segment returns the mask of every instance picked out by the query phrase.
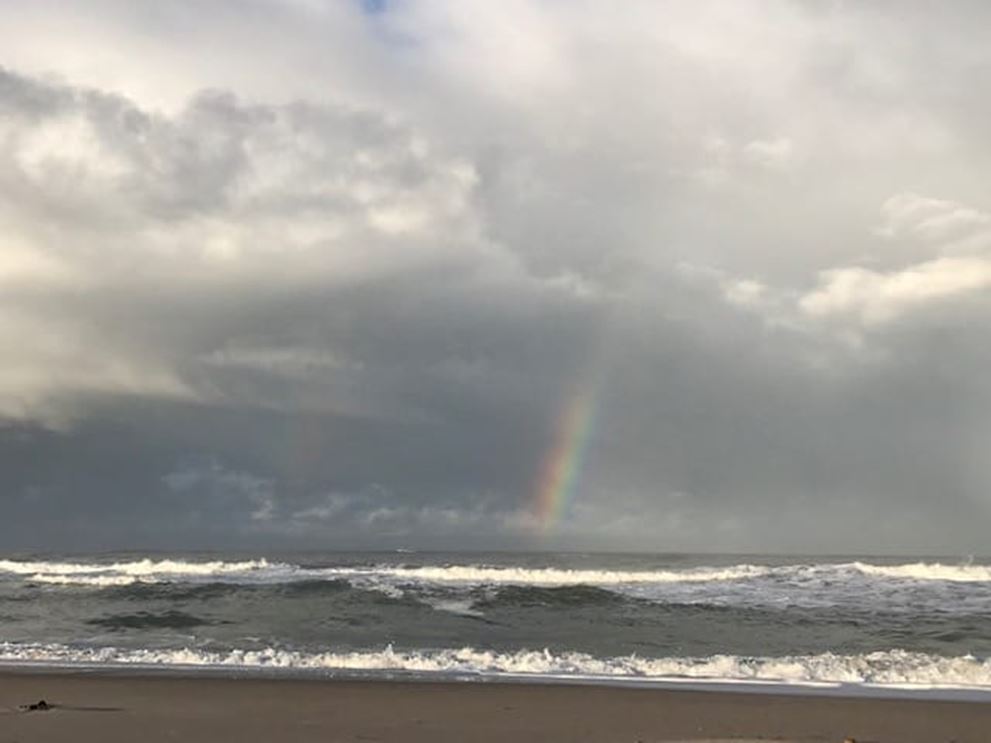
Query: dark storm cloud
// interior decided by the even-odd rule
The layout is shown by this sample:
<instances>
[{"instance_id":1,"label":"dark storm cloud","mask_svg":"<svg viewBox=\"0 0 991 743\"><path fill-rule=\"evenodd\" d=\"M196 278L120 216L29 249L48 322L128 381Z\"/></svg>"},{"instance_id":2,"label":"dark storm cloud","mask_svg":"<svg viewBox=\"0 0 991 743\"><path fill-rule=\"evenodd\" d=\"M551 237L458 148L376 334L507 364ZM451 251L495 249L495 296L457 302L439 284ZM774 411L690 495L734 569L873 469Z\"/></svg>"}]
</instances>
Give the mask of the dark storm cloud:
<instances>
[{"instance_id":1,"label":"dark storm cloud","mask_svg":"<svg viewBox=\"0 0 991 743\"><path fill-rule=\"evenodd\" d=\"M991 153L978 129L989 57L977 34L984 6L873 5L863 9L800 3L631 4L622 16L584 5L393 4L253 3L250 13L172 11L162 19L107 1L82 26L71 10L40 3L17 22L35 33L32 47L1 31L10 56L0 76L0 478L6 513L0 539L18 546L514 546L534 543L606 548L975 551L988 521L988 328L991 281L991 210L980 175ZM596 414L566 517L548 537L534 524L533 494L564 409L576 394L594 402ZM140 39L148 53L114 66Z\"/></svg>"}]
</instances>

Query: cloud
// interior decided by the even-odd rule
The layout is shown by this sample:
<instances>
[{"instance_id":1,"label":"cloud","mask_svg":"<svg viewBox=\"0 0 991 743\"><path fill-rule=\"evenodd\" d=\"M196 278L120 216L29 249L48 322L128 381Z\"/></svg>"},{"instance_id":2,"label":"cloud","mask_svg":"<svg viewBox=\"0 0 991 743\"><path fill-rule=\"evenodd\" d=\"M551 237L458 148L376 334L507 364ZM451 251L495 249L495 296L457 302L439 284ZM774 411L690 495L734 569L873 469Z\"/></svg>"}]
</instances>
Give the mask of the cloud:
<instances>
[{"instance_id":1,"label":"cloud","mask_svg":"<svg viewBox=\"0 0 991 743\"><path fill-rule=\"evenodd\" d=\"M251 522L271 522L275 516L276 504L273 482L246 472L227 469L217 462L212 462L206 465L189 466L170 472L164 476L163 481L171 494L195 500L194 513L202 511L223 513L229 518L244 515Z\"/></svg>"},{"instance_id":2,"label":"cloud","mask_svg":"<svg viewBox=\"0 0 991 743\"><path fill-rule=\"evenodd\" d=\"M266 298L281 291L316 292L444 265L455 271L513 274L513 263L484 239L471 201L476 179L471 163L433 152L423 138L378 114L296 104L279 107L241 104L229 94L201 94L174 116L148 112L122 97L38 81L2 71L0 94L3 116L0 158L4 163L2 222L6 230L0 266L5 320L0 326L0 342L11 350L0 392L0 411L21 418L50 418L57 397L88 392L160 395L199 399L217 394L217 387L193 382L183 370L201 358L201 368L261 365L267 352L270 372L334 355L328 348L302 349L292 361L287 350L231 351L229 328L213 325L213 313L226 302L244 307L244 325ZM184 315L191 327L169 329L172 314ZM148 343L163 332L173 335L166 344ZM108 292L117 293L114 307L102 306Z\"/></svg>"},{"instance_id":3,"label":"cloud","mask_svg":"<svg viewBox=\"0 0 991 743\"><path fill-rule=\"evenodd\" d=\"M405 502L394 493L375 483L353 494L336 492L315 496L309 505L291 512L282 522L271 524L272 533L302 538L323 538L348 534L352 539L357 535L388 540L421 539L427 535L434 539L464 538L468 534L486 540L518 538L521 527L528 517L526 511L506 506L497 499L476 495L470 498L460 497L456 501L422 504Z\"/></svg>"},{"instance_id":4,"label":"cloud","mask_svg":"<svg viewBox=\"0 0 991 743\"><path fill-rule=\"evenodd\" d=\"M983 227L991 223L991 215L969 206L951 201L922 196L912 193L903 193L890 197L882 207L883 224L878 228L878 233L889 238L910 238L915 237L933 241L945 240L962 231L971 231L975 228ZM984 232L983 237L991 240L991 233Z\"/></svg>"},{"instance_id":5,"label":"cloud","mask_svg":"<svg viewBox=\"0 0 991 743\"><path fill-rule=\"evenodd\" d=\"M515 546L533 544L533 487L572 391L581 385L598 411L564 517L541 546L670 549L955 549L982 543L989 477L982 446L987 437L989 234L986 181L991 152L984 130L987 6L813 4L788 0L696 3L630 2L621 13L590 3L313 2L173 3L166 8L104 0L78 7L42 0L0 9L0 40L8 67L0 76L0 488L9 515L0 533L10 543L118 545L131 539L186 545Z\"/></svg>"},{"instance_id":6,"label":"cloud","mask_svg":"<svg viewBox=\"0 0 991 743\"><path fill-rule=\"evenodd\" d=\"M991 258L939 258L889 273L883 273L861 268L848 268L831 270L821 275L819 286L801 299L799 306L802 311L813 317L853 316L868 325L889 321L907 312L943 301L964 298L991 286Z\"/></svg>"},{"instance_id":7,"label":"cloud","mask_svg":"<svg viewBox=\"0 0 991 743\"><path fill-rule=\"evenodd\" d=\"M798 306L803 313L815 319L850 318L866 326L878 325L902 317L907 313L952 302L964 302L991 285L991 232L987 231L988 215L972 207L945 200L904 193L887 199L881 207L883 222L877 233L888 239L904 241L919 238L927 241L935 255L905 266L884 270L856 266L835 268L820 272L817 286L799 299Z\"/></svg>"},{"instance_id":8,"label":"cloud","mask_svg":"<svg viewBox=\"0 0 991 743\"><path fill-rule=\"evenodd\" d=\"M755 164L770 169L785 169L794 156L793 144L790 139L783 137L771 140L755 140L748 143L743 149L744 157Z\"/></svg>"},{"instance_id":9,"label":"cloud","mask_svg":"<svg viewBox=\"0 0 991 743\"><path fill-rule=\"evenodd\" d=\"M817 271L813 288L803 290L774 287L756 279L736 277L719 270L693 271L694 276L716 283L725 302L762 316L769 325L791 328L809 334L832 333L838 329L858 334L869 331L876 335L885 324L904 319L912 313L931 311L981 298L981 292L991 285L991 232L986 231L987 215L977 209L948 201L911 194L899 194L885 201L881 207L882 226L874 232L886 240L897 241L900 249L906 241L922 238L926 245L920 261L885 268L863 265L837 266Z\"/></svg>"},{"instance_id":10,"label":"cloud","mask_svg":"<svg viewBox=\"0 0 991 743\"><path fill-rule=\"evenodd\" d=\"M30 81L6 73L4 159L7 165L6 194L15 207L7 219L48 216L82 230L102 230L104 252L102 269L189 279L250 279L270 271L270 260L282 260L287 279L313 274L343 278L366 271L401 270L442 250L472 229L469 202L475 178L470 164L431 153L423 140L376 114L295 105L279 107L240 104L231 94L202 93L174 117L152 114L119 97ZM83 270L87 248L84 232L79 243L59 248L36 236L35 252L52 254ZM24 103L30 96L47 102L40 110Z\"/></svg>"}]
</instances>

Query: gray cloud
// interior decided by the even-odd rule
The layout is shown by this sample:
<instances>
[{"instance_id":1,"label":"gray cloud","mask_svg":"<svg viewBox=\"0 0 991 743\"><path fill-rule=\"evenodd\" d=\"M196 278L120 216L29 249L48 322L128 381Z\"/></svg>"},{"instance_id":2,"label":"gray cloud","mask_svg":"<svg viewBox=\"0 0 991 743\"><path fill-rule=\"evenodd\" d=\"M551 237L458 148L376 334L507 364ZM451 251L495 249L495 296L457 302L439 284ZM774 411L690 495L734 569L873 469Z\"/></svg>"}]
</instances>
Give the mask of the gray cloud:
<instances>
[{"instance_id":1,"label":"gray cloud","mask_svg":"<svg viewBox=\"0 0 991 743\"><path fill-rule=\"evenodd\" d=\"M865 9L794 2L632 4L620 15L592 5L403 3L373 14L345 4L256 2L235 14L223 4L150 13L122 3L96 3L86 22L43 1L0 32L9 57L0 78L0 472L10 514L0 536L18 545L433 546L574 546L602 548L968 552L980 549L988 517L988 344L991 214L981 177L991 153L980 129L989 56L980 36L984 5L875 4ZM596 412L564 519L548 532L535 522L534 495L567 408L578 395Z\"/></svg>"}]
</instances>

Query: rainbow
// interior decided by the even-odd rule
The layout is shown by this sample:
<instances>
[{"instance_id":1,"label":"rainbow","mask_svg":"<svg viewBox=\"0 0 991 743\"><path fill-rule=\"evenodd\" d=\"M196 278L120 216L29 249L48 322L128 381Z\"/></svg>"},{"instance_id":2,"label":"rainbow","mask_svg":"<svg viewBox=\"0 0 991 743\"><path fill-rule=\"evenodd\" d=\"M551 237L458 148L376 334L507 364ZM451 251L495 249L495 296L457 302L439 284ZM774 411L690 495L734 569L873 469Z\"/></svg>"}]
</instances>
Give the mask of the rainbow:
<instances>
[{"instance_id":1,"label":"rainbow","mask_svg":"<svg viewBox=\"0 0 991 743\"><path fill-rule=\"evenodd\" d=\"M597 404L597 384L585 384L578 387L576 392L568 397L557 420L552 446L543 459L532 494L533 512L539 529L546 534L561 520L581 470L590 434L594 423Z\"/></svg>"}]
</instances>

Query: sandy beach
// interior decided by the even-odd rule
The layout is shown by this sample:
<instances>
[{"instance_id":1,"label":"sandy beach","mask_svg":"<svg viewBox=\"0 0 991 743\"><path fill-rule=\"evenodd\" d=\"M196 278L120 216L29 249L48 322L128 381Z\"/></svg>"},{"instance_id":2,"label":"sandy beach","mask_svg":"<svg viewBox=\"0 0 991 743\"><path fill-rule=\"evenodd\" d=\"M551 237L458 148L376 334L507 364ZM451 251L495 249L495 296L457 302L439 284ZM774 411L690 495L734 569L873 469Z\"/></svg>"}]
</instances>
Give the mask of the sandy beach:
<instances>
[{"instance_id":1,"label":"sandy beach","mask_svg":"<svg viewBox=\"0 0 991 743\"><path fill-rule=\"evenodd\" d=\"M0 743L55 741L93 743L177 741L369 741L419 743L510 741L576 741L627 743L661 741L800 741L804 743L842 742L846 737L877 743L986 743L991 725L991 705L980 703L689 691L539 684L434 683L240 678L217 678L53 672L6 672L0 675ZM21 706L44 699L55 707L46 711L24 711Z\"/></svg>"}]
</instances>

